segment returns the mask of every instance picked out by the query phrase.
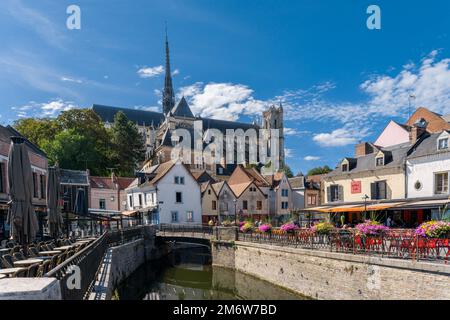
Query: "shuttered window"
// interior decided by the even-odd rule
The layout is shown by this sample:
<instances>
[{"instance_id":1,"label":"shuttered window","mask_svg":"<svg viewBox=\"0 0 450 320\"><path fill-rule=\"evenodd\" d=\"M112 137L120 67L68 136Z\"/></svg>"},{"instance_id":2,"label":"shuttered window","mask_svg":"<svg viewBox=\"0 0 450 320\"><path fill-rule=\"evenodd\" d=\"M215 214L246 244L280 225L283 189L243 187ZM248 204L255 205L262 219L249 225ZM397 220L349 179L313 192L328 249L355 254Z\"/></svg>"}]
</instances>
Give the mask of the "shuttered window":
<instances>
[{"instance_id":1,"label":"shuttered window","mask_svg":"<svg viewBox=\"0 0 450 320\"><path fill-rule=\"evenodd\" d=\"M6 193L6 187L5 170L5 163L1 162L3 163L0 163L0 193Z\"/></svg>"},{"instance_id":2,"label":"shuttered window","mask_svg":"<svg viewBox=\"0 0 450 320\"><path fill-rule=\"evenodd\" d=\"M371 184L371 199L375 200L386 199L387 197L387 186L386 181L378 181Z\"/></svg>"},{"instance_id":3,"label":"shuttered window","mask_svg":"<svg viewBox=\"0 0 450 320\"><path fill-rule=\"evenodd\" d=\"M327 188L327 197L329 202L332 202L343 201L343 186L339 185L332 185L328 187Z\"/></svg>"}]
</instances>

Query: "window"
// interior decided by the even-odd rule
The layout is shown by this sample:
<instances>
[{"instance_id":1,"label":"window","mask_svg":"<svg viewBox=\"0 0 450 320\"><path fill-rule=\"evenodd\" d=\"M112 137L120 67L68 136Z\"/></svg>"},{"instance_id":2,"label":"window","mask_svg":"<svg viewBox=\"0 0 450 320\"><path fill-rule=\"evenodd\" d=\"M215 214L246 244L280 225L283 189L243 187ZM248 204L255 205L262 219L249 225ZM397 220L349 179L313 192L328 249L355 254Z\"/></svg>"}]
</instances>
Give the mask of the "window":
<instances>
[{"instance_id":1,"label":"window","mask_svg":"<svg viewBox=\"0 0 450 320\"><path fill-rule=\"evenodd\" d=\"M288 197L289 193L289 190L287 189L282 189L282 197Z\"/></svg>"},{"instance_id":2,"label":"window","mask_svg":"<svg viewBox=\"0 0 450 320\"><path fill-rule=\"evenodd\" d=\"M208 191L208 195L211 195L211 190L209 189Z\"/></svg>"},{"instance_id":3,"label":"window","mask_svg":"<svg viewBox=\"0 0 450 320\"><path fill-rule=\"evenodd\" d=\"M420 191L422 187L422 183L420 181L416 181L414 185L414 188L419 191L419 189Z\"/></svg>"},{"instance_id":4,"label":"window","mask_svg":"<svg viewBox=\"0 0 450 320\"><path fill-rule=\"evenodd\" d=\"M105 199L99 199L99 209L106 209L106 203Z\"/></svg>"},{"instance_id":5,"label":"window","mask_svg":"<svg viewBox=\"0 0 450 320\"><path fill-rule=\"evenodd\" d=\"M347 172L348 170L348 164L342 164L342 170L343 172Z\"/></svg>"},{"instance_id":6,"label":"window","mask_svg":"<svg viewBox=\"0 0 450 320\"><path fill-rule=\"evenodd\" d=\"M256 204L256 210L262 210L262 201L257 201Z\"/></svg>"},{"instance_id":7,"label":"window","mask_svg":"<svg viewBox=\"0 0 450 320\"><path fill-rule=\"evenodd\" d=\"M182 193L180 192L176 192L176 203L182 203Z\"/></svg>"},{"instance_id":8,"label":"window","mask_svg":"<svg viewBox=\"0 0 450 320\"><path fill-rule=\"evenodd\" d=\"M37 173L33 172L33 196L34 198L38 198L38 192L37 177Z\"/></svg>"},{"instance_id":9,"label":"window","mask_svg":"<svg viewBox=\"0 0 450 320\"><path fill-rule=\"evenodd\" d=\"M175 223L178 222L178 212L176 211L172 211L171 214L171 222Z\"/></svg>"},{"instance_id":10,"label":"window","mask_svg":"<svg viewBox=\"0 0 450 320\"><path fill-rule=\"evenodd\" d=\"M46 179L45 175L40 175L40 195L41 199L45 199L46 197Z\"/></svg>"},{"instance_id":11,"label":"window","mask_svg":"<svg viewBox=\"0 0 450 320\"><path fill-rule=\"evenodd\" d=\"M309 206L318 204L317 203L317 196L315 195L308 195L307 198L307 205Z\"/></svg>"},{"instance_id":12,"label":"window","mask_svg":"<svg viewBox=\"0 0 450 320\"><path fill-rule=\"evenodd\" d=\"M212 210L217 210L217 203L214 199L212 202Z\"/></svg>"},{"instance_id":13,"label":"window","mask_svg":"<svg viewBox=\"0 0 450 320\"><path fill-rule=\"evenodd\" d=\"M376 164L377 168L379 166L384 166L384 157L377 157L376 160Z\"/></svg>"},{"instance_id":14,"label":"window","mask_svg":"<svg viewBox=\"0 0 450 320\"><path fill-rule=\"evenodd\" d=\"M328 201L331 202L343 201L343 190L342 186L338 185L332 185L327 188L328 197Z\"/></svg>"},{"instance_id":15,"label":"window","mask_svg":"<svg viewBox=\"0 0 450 320\"><path fill-rule=\"evenodd\" d=\"M387 188L386 181L379 181L371 184L371 199L377 200L382 199L386 199L387 197Z\"/></svg>"},{"instance_id":16,"label":"window","mask_svg":"<svg viewBox=\"0 0 450 320\"><path fill-rule=\"evenodd\" d=\"M180 184L184 185L184 180L185 182L184 178L185 177L180 177Z\"/></svg>"},{"instance_id":17,"label":"window","mask_svg":"<svg viewBox=\"0 0 450 320\"><path fill-rule=\"evenodd\" d=\"M220 206L222 211L228 211L228 203L226 202L220 202Z\"/></svg>"},{"instance_id":18,"label":"window","mask_svg":"<svg viewBox=\"0 0 450 320\"><path fill-rule=\"evenodd\" d=\"M130 208L133 208L133 196L131 195L129 195L129 204Z\"/></svg>"},{"instance_id":19,"label":"window","mask_svg":"<svg viewBox=\"0 0 450 320\"><path fill-rule=\"evenodd\" d=\"M438 150L441 150L448 149L448 138L442 138L444 139L439 139L438 142Z\"/></svg>"},{"instance_id":20,"label":"window","mask_svg":"<svg viewBox=\"0 0 450 320\"><path fill-rule=\"evenodd\" d=\"M219 175L223 175L223 168L221 167L219 167L218 170Z\"/></svg>"},{"instance_id":21,"label":"window","mask_svg":"<svg viewBox=\"0 0 450 320\"><path fill-rule=\"evenodd\" d=\"M248 208L248 202L249 201L245 200L243 202L243 210L247 210Z\"/></svg>"},{"instance_id":22,"label":"window","mask_svg":"<svg viewBox=\"0 0 450 320\"><path fill-rule=\"evenodd\" d=\"M448 172L444 172L446 173L439 173L435 174L435 194L447 194L448 192L448 183L449 185L448 177Z\"/></svg>"},{"instance_id":23,"label":"window","mask_svg":"<svg viewBox=\"0 0 450 320\"><path fill-rule=\"evenodd\" d=\"M176 184L180 184L180 181L178 176L175 176L174 179L174 183Z\"/></svg>"},{"instance_id":24,"label":"window","mask_svg":"<svg viewBox=\"0 0 450 320\"><path fill-rule=\"evenodd\" d=\"M250 187L249 190L251 192L256 192L256 187Z\"/></svg>"},{"instance_id":25,"label":"window","mask_svg":"<svg viewBox=\"0 0 450 320\"><path fill-rule=\"evenodd\" d=\"M142 201L142 194L139 194L138 197L139 205L141 208L143 204Z\"/></svg>"},{"instance_id":26,"label":"window","mask_svg":"<svg viewBox=\"0 0 450 320\"><path fill-rule=\"evenodd\" d=\"M288 209L288 202L283 201L282 203L281 201L281 208L284 209Z\"/></svg>"},{"instance_id":27,"label":"window","mask_svg":"<svg viewBox=\"0 0 450 320\"><path fill-rule=\"evenodd\" d=\"M186 218L187 222L193 222L194 220L194 216L193 211L187 211L186 214Z\"/></svg>"}]
</instances>

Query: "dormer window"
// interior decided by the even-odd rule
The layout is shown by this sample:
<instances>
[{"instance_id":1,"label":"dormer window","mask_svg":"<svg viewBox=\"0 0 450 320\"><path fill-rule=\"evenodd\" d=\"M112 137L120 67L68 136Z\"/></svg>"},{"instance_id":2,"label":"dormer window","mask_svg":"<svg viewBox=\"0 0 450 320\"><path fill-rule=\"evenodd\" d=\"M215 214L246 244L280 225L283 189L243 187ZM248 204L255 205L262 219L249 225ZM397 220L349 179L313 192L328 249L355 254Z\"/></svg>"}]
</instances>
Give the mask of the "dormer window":
<instances>
[{"instance_id":1,"label":"dormer window","mask_svg":"<svg viewBox=\"0 0 450 320\"><path fill-rule=\"evenodd\" d=\"M348 164L342 164L342 171L344 172L348 172Z\"/></svg>"},{"instance_id":2,"label":"dormer window","mask_svg":"<svg viewBox=\"0 0 450 320\"><path fill-rule=\"evenodd\" d=\"M438 150L444 150L448 149L448 138L442 138L438 140Z\"/></svg>"},{"instance_id":3,"label":"dormer window","mask_svg":"<svg viewBox=\"0 0 450 320\"><path fill-rule=\"evenodd\" d=\"M380 156L382 157L377 157L376 160L376 165L377 167L382 166L384 166L384 156Z\"/></svg>"}]
</instances>

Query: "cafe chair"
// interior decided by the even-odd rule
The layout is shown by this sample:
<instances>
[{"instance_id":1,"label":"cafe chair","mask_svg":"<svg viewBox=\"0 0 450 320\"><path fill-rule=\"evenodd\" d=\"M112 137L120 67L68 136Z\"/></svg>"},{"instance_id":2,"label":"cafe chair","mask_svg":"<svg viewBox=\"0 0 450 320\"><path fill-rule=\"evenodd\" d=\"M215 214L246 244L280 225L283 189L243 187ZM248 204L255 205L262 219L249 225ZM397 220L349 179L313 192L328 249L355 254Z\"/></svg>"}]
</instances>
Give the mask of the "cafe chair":
<instances>
[{"instance_id":1,"label":"cafe chair","mask_svg":"<svg viewBox=\"0 0 450 320\"><path fill-rule=\"evenodd\" d=\"M39 264L34 264L30 266L29 266L27 270L27 277L36 277L38 272L39 266Z\"/></svg>"},{"instance_id":2,"label":"cafe chair","mask_svg":"<svg viewBox=\"0 0 450 320\"><path fill-rule=\"evenodd\" d=\"M3 269L4 268L13 268L14 266L14 261L13 257L9 254L5 254L7 255L3 255L1 260Z\"/></svg>"},{"instance_id":3,"label":"cafe chair","mask_svg":"<svg viewBox=\"0 0 450 320\"><path fill-rule=\"evenodd\" d=\"M11 276L15 278L22 277L27 277L28 271L28 269L22 269L17 271Z\"/></svg>"}]
</instances>

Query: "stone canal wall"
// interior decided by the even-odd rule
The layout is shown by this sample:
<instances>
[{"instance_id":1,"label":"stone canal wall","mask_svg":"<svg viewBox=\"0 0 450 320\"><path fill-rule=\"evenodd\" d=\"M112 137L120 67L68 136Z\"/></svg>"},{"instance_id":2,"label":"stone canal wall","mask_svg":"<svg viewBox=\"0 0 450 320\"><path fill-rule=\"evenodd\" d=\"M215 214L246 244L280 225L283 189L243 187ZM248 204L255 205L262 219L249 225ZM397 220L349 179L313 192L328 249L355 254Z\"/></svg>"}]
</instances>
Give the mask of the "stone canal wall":
<instances>
[{"instance_id":1,"label":"stone canal wall","mask_svg":"<svg viewBox=\"0 0 450 320\"><path fill-rule=\"evenodd\" d=\"M405 260L356 255L282 247L262 244L235 241L232 245L228 242L214 242L212 248L213 265L235 269L315 299L450 299L450 265L419 262Z\"/></svg>"}]
</instances>

